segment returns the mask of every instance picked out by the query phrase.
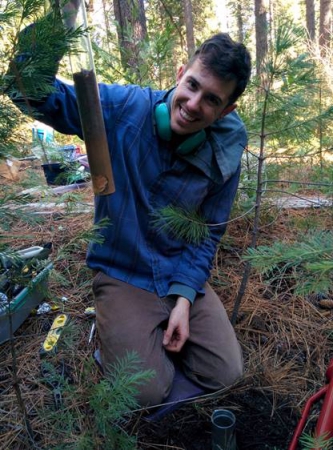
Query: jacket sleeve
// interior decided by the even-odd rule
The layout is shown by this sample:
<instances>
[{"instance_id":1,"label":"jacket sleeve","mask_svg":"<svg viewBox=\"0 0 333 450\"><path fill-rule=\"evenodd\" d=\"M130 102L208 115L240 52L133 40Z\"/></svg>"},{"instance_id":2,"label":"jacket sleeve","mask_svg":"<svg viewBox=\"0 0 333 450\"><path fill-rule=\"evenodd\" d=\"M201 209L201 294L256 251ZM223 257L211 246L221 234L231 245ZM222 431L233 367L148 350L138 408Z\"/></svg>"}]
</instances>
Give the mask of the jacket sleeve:
<instances>
[{"instance_id":1,"label":"jacket sleeve","mask_svg":"<svg viewBox=\"0 0 333 450\"><path fill-rule=\"evenodd\" d=\"M231 210L238 186L240 174L240 164L234 175L230 177L228 181L221 186L216 186L213 190L206 198L201 209L201 213L206 219L207 226L209 227L209 237L205 239L198 245L191 244L187 245L183 252L182 257L175 272L172 277L171 282L170 291L174 292L174 286L180 283L194 290L198 293L204 293L203 286L209 277L217 247L226 229Z\"/></svg>"},{"instance_id":2,"label":"jacket sleeve","mask_svg":"<svg viewBox=\"0 0 333 450\"><path fill-rule=\"evenodd\" d=\"M55 92L49 95L46 101L36 106L38 113L38 120L52 127L57 131L63 134L72 135L76 135L83 139L80 118L76 98L75 90L74 86L64 83L57 79L54 81Z\"/></svg>"}]
</instances>

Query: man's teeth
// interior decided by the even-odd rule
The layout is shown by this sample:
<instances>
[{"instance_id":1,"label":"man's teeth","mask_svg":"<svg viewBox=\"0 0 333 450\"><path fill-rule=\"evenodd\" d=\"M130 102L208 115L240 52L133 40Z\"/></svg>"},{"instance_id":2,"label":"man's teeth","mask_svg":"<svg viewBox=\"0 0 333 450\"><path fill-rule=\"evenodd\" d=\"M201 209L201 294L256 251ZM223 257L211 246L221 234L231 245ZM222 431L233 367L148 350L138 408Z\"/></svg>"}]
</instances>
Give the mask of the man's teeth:
<instances>
[{"instance_id":1,"label":"man's teeth","mask_svg":"<svg viewBox=\"0 0 333 450\"><path fill-rule=\"evenodd\" d=\"M180 108L180 114L182 117L183 118L188 121L192 121L191 122L195 120L195 118L194 118L183 110L184 109Z\"/></svg>"}]
</instances>

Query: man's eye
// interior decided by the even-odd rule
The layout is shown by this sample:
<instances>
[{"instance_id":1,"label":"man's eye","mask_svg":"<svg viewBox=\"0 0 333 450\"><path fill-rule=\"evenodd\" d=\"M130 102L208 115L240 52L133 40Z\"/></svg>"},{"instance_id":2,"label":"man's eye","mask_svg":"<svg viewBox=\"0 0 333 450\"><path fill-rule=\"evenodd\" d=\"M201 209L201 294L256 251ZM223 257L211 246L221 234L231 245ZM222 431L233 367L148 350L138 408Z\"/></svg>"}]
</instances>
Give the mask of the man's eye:
<instances>
[{"instance_id":1,"label":"man's eye","mask_svg":"<svg viewBox=\"0 0 333 450\"><path fill-rule=\"evenodd\" d=\"M207 99L209 103L215 106L218 106L220 103L219 99L218 99L214 96L208 96Z\"/></svg>"},{"instance_id":2,"label":"man's eye","mask_svg":"<svg viewBox=\"0 0 333 450\"><path fill-rule=\"evenodd\" d=\"M188 80L188 85L190 89L195 89L196 87L196 83L192 80Z\"/></svg>"}]
</instances>

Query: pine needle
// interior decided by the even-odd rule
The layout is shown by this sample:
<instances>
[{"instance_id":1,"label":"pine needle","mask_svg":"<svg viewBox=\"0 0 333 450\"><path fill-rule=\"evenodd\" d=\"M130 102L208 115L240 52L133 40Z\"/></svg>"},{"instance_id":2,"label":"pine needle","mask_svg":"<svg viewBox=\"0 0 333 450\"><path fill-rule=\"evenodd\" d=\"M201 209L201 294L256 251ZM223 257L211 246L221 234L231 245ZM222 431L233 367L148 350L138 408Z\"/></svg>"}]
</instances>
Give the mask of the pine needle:
<instances>
[{"instance_id":1,"label":"pine needle","mask_svg":"<svg viewBox=\"0 0 333 450\"><path fill-rule=\"evenodd\" d=\"M159 233L168 233L178 239L180 239L192 244L197 245L205 239L209 238L209 229L204 219L196 212L190 212L178 207L172 206L167 206L156 211L153 215L152 223Z\"/></svg>"}]
</instances>

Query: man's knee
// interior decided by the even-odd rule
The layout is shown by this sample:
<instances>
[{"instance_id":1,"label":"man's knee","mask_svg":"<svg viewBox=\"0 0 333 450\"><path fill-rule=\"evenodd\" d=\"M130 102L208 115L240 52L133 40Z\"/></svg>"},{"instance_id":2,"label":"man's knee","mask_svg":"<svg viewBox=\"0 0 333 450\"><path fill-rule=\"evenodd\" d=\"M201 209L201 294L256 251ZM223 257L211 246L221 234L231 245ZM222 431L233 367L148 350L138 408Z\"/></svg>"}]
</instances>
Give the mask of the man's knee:
<instances>
[{"instance_id":1,"label":"man's knee","mask_svg":"<svg viewBox=\"0 0 333 450\"><path fill-rule=\"evenodd\" d=\"M145 379L143 379L137 384L133 386L136 390L135 398L139 406L143 407L159 405L169 394L171 390L174 374L173 367L169 364L164 367L162 371L154 370L149 364L145 365L142 363L135 369L142 372L147 370L151 371L151 376L149 376ZM104 374L112 373L114 369L115 359L111 357L110 353L101 351L101 357L102 355L101 362Z\"/></svg>"},{"instance_id":2,"label":"man's knee","mask_svg":"<svg viewBox=\"0 0 333 450\"><path fill-rule=\"evenodd\" d=\"M216 379L217 385L217 389L219 389L230 386L239 380L243 376L244 370L243 354L240 345L237 343L232 352L225 356L220 358L216 365L217 370L214 372Z\"/></svg>"},{"instance_id":3,"label":"man's knee","mask_svg":"<svg viewBox=\"0 0 333 450\"><path fill-rule=\"evenodd\" d=\"M155 382L154 378L146 383L140 386L138 395L136 397L138 404L142 407L155 406L163 403L163 402L170 392L172 383L169 385L163 385Z\"/></svg>"},{"instance_id":4,"label":"man's knee","mask_svg":"<svg viewBox=\"0 0 333 450\"><path fill-rule=\"evenodd\" d=\"M225 358L210 358L204 366L201 366L200 370L194 370L187 367L185 370L187 376L201 386L208 390L215 391L228 387L235 383L243 376L244 371L243 358L240 350L231 357Z\"/></svg>"},{"instance_id":5,"label":"man's knee","mask_svg":"<svg viewBox=\"0 0 333 450\"><path fill-rule=\"evenodd\" d=\"M214 390L222 389L222 388L230 386L237 382L243 375L244 370L243 360L241 356L240 358L236 358L229 362L223 361L218 372L215 372L215 380L216 386Z\"/></svg>"}]
</instances>

